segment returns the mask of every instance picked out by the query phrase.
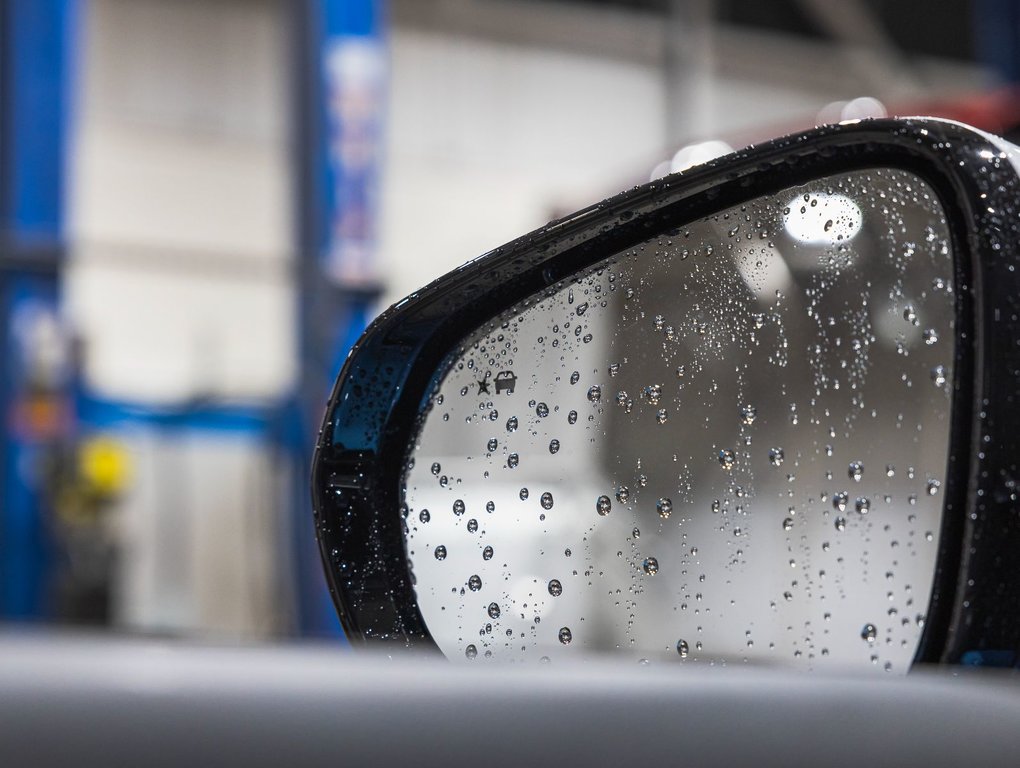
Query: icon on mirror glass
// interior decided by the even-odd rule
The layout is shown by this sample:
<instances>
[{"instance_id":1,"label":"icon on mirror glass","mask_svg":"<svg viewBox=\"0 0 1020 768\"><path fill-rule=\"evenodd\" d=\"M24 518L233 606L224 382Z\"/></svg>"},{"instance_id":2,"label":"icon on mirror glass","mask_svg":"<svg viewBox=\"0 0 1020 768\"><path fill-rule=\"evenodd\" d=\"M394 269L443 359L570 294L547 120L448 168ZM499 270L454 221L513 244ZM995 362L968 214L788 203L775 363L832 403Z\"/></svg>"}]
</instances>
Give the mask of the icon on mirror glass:
<instances>
[{"instance_id":1,"label":"icon on mirror glass","mask_svg":"<svg viewBox=\"0 0 1020 768\"><path fill-rule=\"evenodd\" d=\"M513 308L464 340L447 365L421 424L404 487L409 512L406 542L419 608L434 640L448 657L469 660L559 660L598 652L663 663L758 662L904 672L916 650L931 592L942 510L941 484L947 459L953 355L953 267L947 223L933 191L919 178L902 170L874 169L829 177L730 209L651 238Z\"/></svg>"}]
</instances>

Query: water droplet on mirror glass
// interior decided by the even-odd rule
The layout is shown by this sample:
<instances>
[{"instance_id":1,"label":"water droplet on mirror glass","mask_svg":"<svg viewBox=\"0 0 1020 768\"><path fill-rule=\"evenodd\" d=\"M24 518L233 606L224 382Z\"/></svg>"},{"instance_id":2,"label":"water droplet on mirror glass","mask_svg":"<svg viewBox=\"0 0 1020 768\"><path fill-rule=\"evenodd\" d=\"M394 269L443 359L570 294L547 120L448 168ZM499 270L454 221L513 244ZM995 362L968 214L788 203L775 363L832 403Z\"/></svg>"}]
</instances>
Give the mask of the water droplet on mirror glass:
<instances>
[{"instance_id":1,"label":"water droplet on mirror glass","mask_svg":"<svg viewBox=\"0 0 1020 768\"><path fill-rule=\"evenodd\" d=\"M925 344L929 346L934 345L938 340L938 335L936 329L926 329L923 333L923 339Z\"/></svg>"},{"instance_id":2,"label":"water droplet on mirror glass","mask_svg":"<svg viewBox=\"0 0 1020 768\"><path fill-rule=\"evenodd\" d=\"M541 505L544 509L549 510L553 507L554 503L553 497L550 492L545 492L540 496L540 501Z\"/></svg>"},{"instance_id":3,"label":"water droplet on mirror glass","mask_svg":"<svg viewBox=\"0 0 1020 768\"><path fill-rule=\"evenodd\" d=\"M629 498L629 490L627 486L621 486L617 488L615 495L618 502L622 503L626 503Z\"/></svg>"},{"instance_id":4,"label":"water droplet on mirror glass","mask_svg":"<svg viewBox=\"0 0 1020 768\"><path fill-rule=\"evenodd\" d=\"M562 593L562 585L560 581L556 579L553 579L548 582L548 593L554 597L559 597Z\"/></svg>"},{"instance_id":5,"label":"water droplet on mirror glass","mask_svg":"<svg viewBox=\"0 0 1020 768\"><path fill-rule=\"evenodd\" d=\"M479 591L482 586L482 582L481 578L477 575L472 575L468 580L468 586L471 591Z\"/></svg>"},{"instance_id":6,"label":"water droplet on mirror glass","mask_svg":"<svg viewBox=\"0 0 1020 768\"><path fill-rule=\"evenodd\" d=\"M605 495L600 495L596 501L596 510L600 516L608 515L611 510L611 499Z\"/></svg>"},{"instance_id":7,"label":"water droplet on mirror glass","mask_svg":"<svg viewBox=\"0 0 1020 768\"><path fill-rule=\"evenodd\" d=\"M498 446L498 441L494 438L490 438L487 444L487 449L489 452L493 452L497 450Z\"/></svg>"},{"instance_id":8,"label":"water droplet on mirror glass","mask_svg":"<svg viewBox=\"0 0 1020 768\"><path fill-rule=\"evenodd\" d=\"M858 461L854 461L849 464L847 473L849 478L857 483L862 479L864 467L862 462Z\"/></svg>"},{"instance_id":9,"label":"water droplet on mirror glass","mask_svg":"<svg viewBox=\"0 0 1020 768\"><path fill-rule=\"evenodd\" d=\"M428 523L431 517L429 510L423 509L419 514L419 518L422 523Z\"/></svg>"},{"instance_id":10,"label":"water droplet on mirror glass","mask_svg":"<svg viewBox=\"0 0 1020 768\"><path fill-rule=\"evenodd\" d=\"M517 453L511 453L507 458L507 465L511 470L517 467L519 463L519 457Z\"/></svg>"},{"instance_id":11,"label":"water droplet on mirror glass","mask_svg":"<svg viewBox=\"0 0 1020 768\"><path fill-rule=\"evenodd\" d=\"M673 504L671 499L664 497L658 500L656 504L656 509L659 515L663 519L668 519L673 509Z\"/></svg>"},{"instance_id":12,"label":"water droplet on mirror glass","mask_svg":"<svg viewBox=\"0 0 1020 768\"><path fill-rule=\"evenodd\" d=\"M860 634L862 639L869 643L874 643L877 637L877 629L875 625L867 622L863 627Z\"/></svg>"},{"instance_id":13,"label":"water droplet on mirror glass","mask_svg":"<svg viewBox=\"0 0 1020 768\"><path fill-rule=\"evenodd\" d=\"M572 640L572 634L571 630L567 627L562 627L559 631L558 636L559 642L564 645L569 645Z\"/></svg>"},{"instance_id":14,"label":"water droplet on mirror glass","mask_svg":"<svg viewBox=\"0 0 1020 768\"><path fill-rule=\"evenodd\" d=\"M785 457L783 449L778 447L775 447L769 450L769 461L774 466L781 466Z\"/></svg>"},{"instance_id":15,"label":"water droplet on mirror glass","mask_svg":"<svg viewBox=\"0 0 1020 768\"><path fill-rule=\"evenodd\" d=\"M858 497L855 502L855 508L858 513L862 514L866 514L870 511L871 503L867 497Z\"/></svg>"},{"instance_id":16,"label":"water droplet on mirror glass","mask_svg":"<svg viewBox=\"0 0 1020 768\"><path fill-rule=\"evenodd\" d=\"M792 518L786 517L782 522L782 527L784 531L788 531L792 530L793 526L793 522Z\"/></svg>"},{"instance_id":17,"label":"water droplet on mirror glass","mask_svg":"<svg viewBox=\"0 0 1020 768\"><path fill-rule=\"evenodd\" d=\"M478 651L475 645L471 644L466 647L465 651L465 655L467 659L474 659L478 656Z\"/></svg>"},{"instance_id":18,"label":"water droplet on mirror glass","mask_svg":"<svg viewBox=\"0 0 1020 768\"><path fill-rule=\"evenodd\" d=\"M444 560L447 556L447 550L445 546L440 545L435 548L434 553L435 559L440 561Z\"/></svg>"},{"instance_id":19,"label":"water droplet on mirror glass","mask_svg":"<svg viewBox=\"0 0 1020 768\"><path fill-rule=\"evenodd\" d=\"M506 430L512 433L518 429L518 419L515 417L510 417L506 424Z\"/></svg>"},{"instance_id":20,"label":"water droplet on mirror glass","mask_svg":"<svg viewBox=\"0 0 1020 768\"><path fill-rule=\"evenodd\" d=\"M568 423L572 425L576 423L578 415L575 410L571 410L568 414Z\"/></svg>"},{"instance_id":21,"label":"water droplet on mirror glass","mask_svg":"<svg viewBox=\"0 0 1020 768\"><path fill-rule=\"evenodd\" d=\"M455 515L460 516L464 514L466 507L464 501L460 499L458 499L453 502L452 509Z\"/></svg>"},{"instance_id":22,"label":"water droplet on mirror glass","mask_svg":"<svg viewBox=\"0 0 1020 768\"><path fill-rule=\"evenodd\" d=\"M495 503L491 500L486 503L486 512L491 513L495 511Z\"/></svg>"},{"instance_id":23,"label":"water droplet on mirror glass","mask_svg":"<svg viewBox=\"0 0 1020 768\"><path fill-rule=\"evenodd\" d=\"M913 306L907 305L903 311L903 318L912 325L916 327L919 323L918 318Z\"/></svg>"},{"instance_id":24,"label":"water droplet on mirror glass","mask_svg":"<svg viewBox=\"0 0 1020 768\"><path fill-rule=\"evenodd\" d=\"M590 402L598 402L601 398L601 387L597 385L592 385L589 389L587 393L587 397Z\"/></svg>"},{"instance_id":25,"label":"water droplet on mirror glass","mask_svg":"<svg viewBox=\"0 0 1020 768\"><path fill-rule=\"evenodd\" d=\"M844 531L846 527L846 519L840 516L835 518L834 526L837 531Z\"/></svg>"},{"instance_id":26,"label":"water droplet on mirror glass","mask_svg":"<svg viewBox=\"0 0 1020 768\"><path fill-rule=\"evenodd\" d=\"M940 387L944 386L946 383L946 371L944 365L935 365L931 371L931 379L935 386Z\"/></svg>"},{"instance_id":27,"label":"water droplet on mirror glass","mask_svg":"<svg viewBox=\"0 0 1020 768\"><path fill-rule=\"evenodd\" d=\"M646 557L642 564L643 571L648 575L656 575L659 570L659 564L656 558L652 557Z\"/></svg>"},{"instance_id":28,"label":"water droplet on mirror glass","mask_svg":"<svg viewBox=\"0 0 1020 768\"><path fill-rule=\"evenodd\" d=\"M478 528L478 523L476 519L473 518L468 520L467 525L467 530L469 533L473 533L477 532Z\"/></svg>"},{"instance_id":29,"label":"water droplet on mirror glass","mask_svg":"<svg viewBox=\"0 0 1020 768\"><path fill-rule=\"evenodd\" d=\"M546 403L541 402L536 405L536 413L539 417L544 418L549 415L549 409Z\"/></svg>"},{"instance_id":30,"label":"water droplet on mirror glass","mask_svg":"<svg viewBox=\"0 0 1020 768\"><path fill-rule=\"evenodd\" d=\"M431 465L431 471L433 475L438 476L441 471L441 466L437 461Z\"/></svg>"},{"instance_id":31,"label":"water droplet on mirror glass","mask_svg":"<svg viewBox=\"0 0 1020 768\"><path fill-rule=\"evenodd\" d=\"M929 496L933 496L937 494L939 490L941 484L939 480L935 479L929 479L926 486L926 491Z\"/></svg>"},{"instance_id":32,"label":"water droplet on mirror glass","mask_svg":"<svg viewBox=\"0 0 1020 768\"><path fill-rule=\"evenodd\" d=\"M487 612L488 616L492 619L497 619L501 616L501 611L499 606L496 602L491 602L487 608Z\"/></svg>"},{"instance_id":33,"label":"water droplet on mirror glass","mask_svg":"<svg viewBox=\"0 0 1020 768\"><path fill-rule=\"evenodd\" d=\"M656 414L656 420L658 424L665 424L668 420L668 414L666 409L659 409Z\"/></svg>"},{"instance_id":34,"label":"water droplet on mirror glass","mask_svg":"<svg viewBox=\"0 0 1020 768\"><path fill-rule=\"evenodd\" d=\"M848 493L844 491L840 491L833 494L832 499L832 507L839 512L844 512L847 508L849 497Z\"/></svg>"},{"instance_id":35,"label":"water droplet on mirror glass","mask_svg":"<svg viewBox=\"0 0 1020 768\"><path fill-rule=\"evenodd\" d=\"M727 471L732 470L735 465L736 461L735 455L733 451L728 449L723 449L719 451L718 458L720 465Z\"/></svg>"},{"instance_id":36,"label":"water droplet on mirror glass","mask_svg":"<svg viewBox=\"0 0 1020 768\"><path fill-rule=\"evenodd\" d=\"M560 442L556 439L552 439L549 444L549 450L550 454L556 454L560 449Z\"/></svg>"},{"instance_id":37,"label":"water droplet on mirror glass","mask_svg":"<svg viewBox=\"0 0 1020 768\"><path fill-rule=\"evenodd\" d=\"M483 560L487 561L492 559L493 555L493 548L490 546L486 546L483 550L482 554Z\"/></svg>"},{"instance_id":38,"label":"water droplet on mirror glass","mask_svg":"<svg viewBox=\"0 0 1020 768\"><path fill-rule=\"evenodd\" d=\"M750 404L743 404L740 409L741 420L744 425L752 425L756 419L757 413L756 407Z\"/></svg>"},{"instance_id":39,"label":"water droplet on mirror glass","mask_svg":"<svg viewBox=\"0 0 1020 768\"><path fill-rule=\"evenodd\" d=\"M689 654L689 646L687 641L683 639L679 639L676 646L678 654L682 658L687 658Z\"/></svg>"}]
</instances>

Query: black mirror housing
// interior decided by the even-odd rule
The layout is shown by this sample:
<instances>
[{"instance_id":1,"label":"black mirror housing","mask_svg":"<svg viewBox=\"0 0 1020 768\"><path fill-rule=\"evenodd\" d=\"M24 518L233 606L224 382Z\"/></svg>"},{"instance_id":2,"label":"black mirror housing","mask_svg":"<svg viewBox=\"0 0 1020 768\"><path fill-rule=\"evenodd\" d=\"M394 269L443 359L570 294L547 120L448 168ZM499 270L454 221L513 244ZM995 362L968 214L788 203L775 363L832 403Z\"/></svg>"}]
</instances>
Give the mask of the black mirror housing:
<instances>
[{"instance_id":1,"label":"black mirror housing","mask_svg":"<svg viewBox=\"0 0 1020 768\"><path fill-rule=\"evenodd\" d=\"M354 640L382 640L423 649L436 648L416 603L404 542L401 485L417 426L441 375L443 363L467 334L522 300L587 269L609 255L714 212L827 175L883 166L912 172L933 187L947 215L955 257L955 351L949 457L943 490L944 510L934 588L915 662L1014 666L1020 646L1020 521L1016 484L1020 446L1020 319L1020 214L1020 183L1012 145L959 124L929 119L867 121L824 127L744 150L695 169L640 186L549 225L469 262L386 311L354 347L334 388L317 445L311 483L316 529L330 587L345 631ZM516 384L508 375L494 384L508 389Z\"/></svg>"}]
</instances>

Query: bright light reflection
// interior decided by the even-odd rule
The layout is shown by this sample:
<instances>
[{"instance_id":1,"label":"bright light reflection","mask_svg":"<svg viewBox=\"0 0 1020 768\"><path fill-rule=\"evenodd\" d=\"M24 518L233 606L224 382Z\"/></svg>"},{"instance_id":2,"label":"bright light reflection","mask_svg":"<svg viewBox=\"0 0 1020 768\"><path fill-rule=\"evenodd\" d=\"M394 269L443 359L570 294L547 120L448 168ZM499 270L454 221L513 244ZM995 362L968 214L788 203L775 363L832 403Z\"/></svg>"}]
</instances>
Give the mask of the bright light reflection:
<instances>
[{"instance_id":1,"label":"bright light reflection","mask_svg":"<svg viewBox=\"0 0 1020 768\"><path fill-rule=\"evenodd\" d=\"M820 192L810 195L807 200L803 196L793 199L788 205L788 210L784 215L784 227L791 237L802 242L809 243L832 244L849 240L860 231L862 224L862 211L851 199L843 195Z\"/></svg>"}]
</instances>

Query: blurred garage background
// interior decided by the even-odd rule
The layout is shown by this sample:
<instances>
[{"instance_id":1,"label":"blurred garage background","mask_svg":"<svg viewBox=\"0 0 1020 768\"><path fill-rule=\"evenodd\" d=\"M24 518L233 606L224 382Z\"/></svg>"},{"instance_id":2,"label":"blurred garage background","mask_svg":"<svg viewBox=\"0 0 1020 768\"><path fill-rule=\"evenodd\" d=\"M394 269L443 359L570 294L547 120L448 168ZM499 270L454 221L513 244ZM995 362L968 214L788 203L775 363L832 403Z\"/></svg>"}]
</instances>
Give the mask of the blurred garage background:
<instances>
[{"instance_id":1,"label":"blurred garage background","mask_svg":"<svg viewBox=\"0 0 1020 768\"><path fill-rule=\"evenodd\" d=\"M456 265L553 218L621 189L734 148L819 123L883 114L940 114L1010 135L1020 121L1020 2L1013 0L489 0L0 0L0 404L0 619L12 623L84 624L123 632L243 640L339 635L320 572L306 484L310 450L330 384L352 342L379 309Z\"/></svg>"}]
</instances>

